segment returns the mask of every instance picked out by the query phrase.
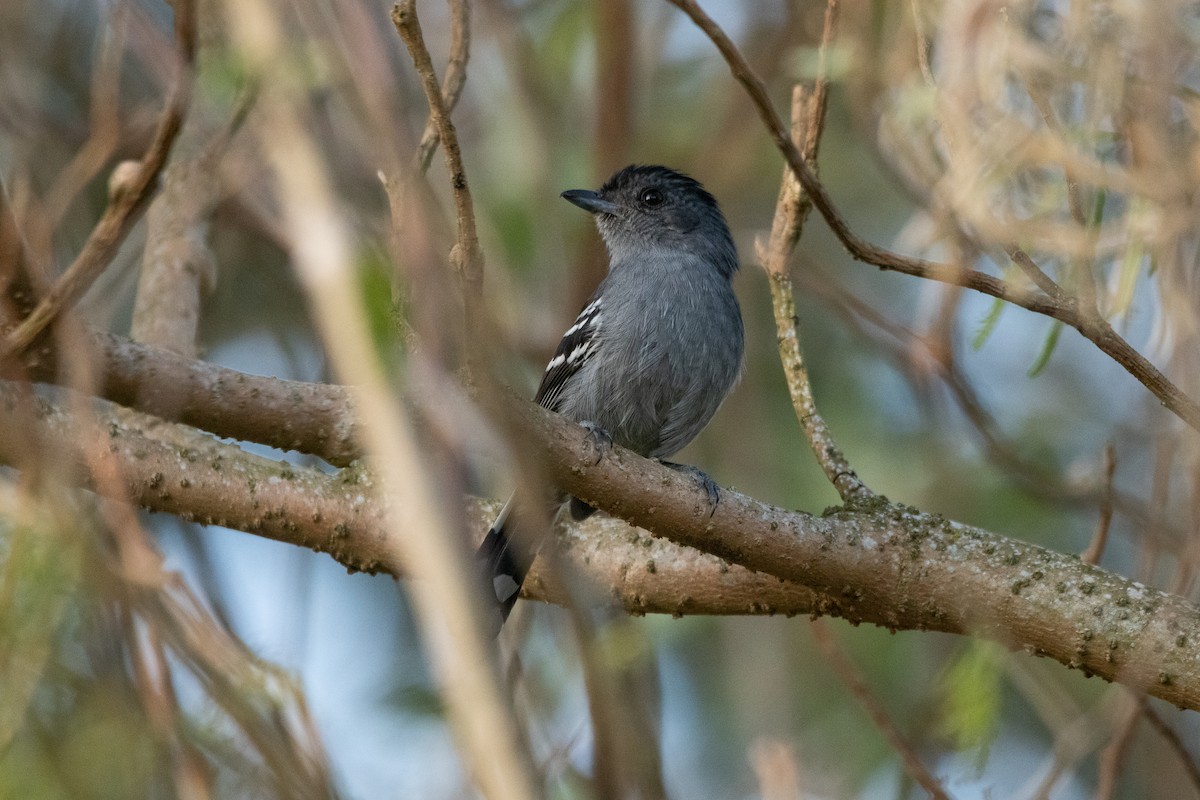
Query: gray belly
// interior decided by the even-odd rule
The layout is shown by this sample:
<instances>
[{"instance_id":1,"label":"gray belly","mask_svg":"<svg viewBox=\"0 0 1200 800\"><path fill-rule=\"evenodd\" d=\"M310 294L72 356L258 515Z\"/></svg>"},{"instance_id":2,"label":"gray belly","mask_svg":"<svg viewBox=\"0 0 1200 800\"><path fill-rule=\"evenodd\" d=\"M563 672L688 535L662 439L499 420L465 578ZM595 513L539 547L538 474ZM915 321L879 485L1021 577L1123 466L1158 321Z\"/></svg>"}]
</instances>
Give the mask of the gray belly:
<instances>
[{"instance_id":1,"label":"gray belly","mask_svg":"<svg viewBox=\"0 0 1200 800\"><path fill-rule=\"evenodd\" d=\"M716 331L684 316L689 313L712 319L712 309L674 308L660 318L645 318L637 321L638 336L625 337L618 348L610 339L602 349L606 360L589 365L576 376L579 382L561 411L576 421L592 421L607 431L615 442L644 456L666 458L681 450L706 426L741 372L742 334L739 317L736 331Z\"/></svg>"}]
</instances>

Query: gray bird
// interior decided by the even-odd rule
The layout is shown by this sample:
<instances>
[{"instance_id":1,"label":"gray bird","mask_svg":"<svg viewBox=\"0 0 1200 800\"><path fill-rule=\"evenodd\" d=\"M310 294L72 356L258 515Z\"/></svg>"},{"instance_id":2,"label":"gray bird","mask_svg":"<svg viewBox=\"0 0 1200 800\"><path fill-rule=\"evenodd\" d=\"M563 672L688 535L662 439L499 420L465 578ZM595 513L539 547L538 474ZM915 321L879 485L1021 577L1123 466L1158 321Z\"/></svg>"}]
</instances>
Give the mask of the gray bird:
<instances>
[{"instance_id":1,"label":"gray bird","mask_svg":"<svg viewBox=\"0 0 1200 800\"><path fill-rule=\"evenodd\" d=\"M693 178L665 167L632 165L617 172L598 190L564 191L561 197L593 214L609 255L609 271L560 342L546 368L535 397L537 403L587 427L598 447L614 442L648 458L665 459L682 449L704 429L740 376L744 348L743 323L730 281L738 268L737 252L726 222L714 198ZM503 620L510 612L541 541L518 528L512 497L481 544L477 555ZM697 469L664 463L693 472L708 491L715 508L716 485ZM571 497L571 514L577 519L586 518L594 509Z\"/></svg>"}]
</instances>

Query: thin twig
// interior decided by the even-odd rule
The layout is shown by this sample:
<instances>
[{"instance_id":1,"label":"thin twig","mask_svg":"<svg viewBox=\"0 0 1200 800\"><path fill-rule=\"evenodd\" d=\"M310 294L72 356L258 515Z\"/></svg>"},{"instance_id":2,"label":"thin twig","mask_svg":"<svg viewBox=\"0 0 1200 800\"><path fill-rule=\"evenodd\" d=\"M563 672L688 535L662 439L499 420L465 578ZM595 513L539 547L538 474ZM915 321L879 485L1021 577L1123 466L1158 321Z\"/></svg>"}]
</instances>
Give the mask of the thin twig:
<instances>
[{"instance_id":1,"label":"thin twig","mask_svg":"<svg viewBox=\"0 0 1200 800\"><path fill-rule=\"evenodd\" d=\"M765 86L740 51L717 24L692 0L667 0L687 14L693 21L713 42L728 64L735 78L745 88L777 146L812 202L853 258L887 269L964 286L1044 314L1063 312L1050 299L1016 288L991 275L957 266L899 255L864 240L854 233L792 140L769 98Z\"/></svg>"},{"instance_id":2,"label":"thin twig","mask_svg":"<svg viewBox=\"0 0 1200 800\"><path fill-rule=\"evenodd\" d=\"M953 351L934 350L924 338L881 314L872 306L830 280L802 271L799 285L802 293L825 302L841 315L854 330L877 346L896 363L898 372L907 374L906 366L913 361L914 347L919 348L918 356L932 363L964 415L981 438L985 453L1029 494L1048 502L1093 508L1102 502L1103 487L1078 486L1046 470L1045 466L1021 455L1014 443L1006 439L996 419L985 405L963 371ZM1171 525L1160 517L1168 504L1161 495L1148 502L1113 487L1113 510L1127 517L1143 535L1168 552L1178 554L1186 535L1181 525ZM1169 474L1169 467L1156 467L1155 476ZM1155 487L1166 486L1166 480L1156 480Z\"/></svg>"},{"instance_id":3,"label":"thin twig","mask_svg":"<svg viewBox=\"0 0 1200 800\"><path fill-rule=\"evenodd\" d=\"M1043 292L1057 302L1065 303L1071 300L1059 284L1055 281L1021 248L1012 245L1005 248L1005 252L1030 280Z\"/></svg>"},{"instance_id":4,"label":"thin twig","mask_svg":"<svg viewBox=\"0 0 1200 800\"><path fill-rule=\"evenodd\" d=\"M120 141L121 73L130 26L130 16L135 10L135 4L130 2L113 3L103 26L97 59L93 65L89 89L88 137L57 176L46 194L45 205L46 224L49 229L57 228L70 205L109 160Z\"/></svg>"},{"instance_id":5,"label":"thin twig","mask_svg":"<svg viewBox=\"0 0 1200 800\"><path fill-rule=\"evenodd\" d=\"M368 327L354 265L354 241L332 185L329 172L301 112L300 84L284 75L286 34L269 1L230 4L230 27L240 38L244 57L278 88L261 99L267 118L262 130L264 149L272 167L292 249L295 268L312 306L314 319L336 373L354 387L373 464L377 467L389 501L386 512L388 546L423 578L408 585L418 621L437 673L459 748L485 796L499 800L529 800L542 795L527 740L516 729L511 700L501 689L484 606L477 593L474 564L451 527L452 505L442 502L447 486L433 484L440 471L430 468L430 456L421 452L411 418L388 385ZM446 116L427 52L422 45L411 2L406 15L396 7L397 27L408 32L427 89L455 185L457 201L471 208L452 127ZM460 235L469 222L470 244L475 248L473 221L460 209Z\"/></svg>"},{"instance_id":6,"label":"thin twig","mask_svg":"<svg viewBox=\"0 0 1200 800\"><path fill-rule=\"evenodd\" d=\"M768 244L757 249L757 257L768 276L771 289L779 353L794 410L816 459L844 502L861 501L875 496L856 474L817 409L802 350L789 263L811 204L793 173L785 167ZM834 35L838 10L837 0L827 2L817 78L811 94L798 85L794 88L792 102L792 136L814 166L827 106L828 82L825 72L825 55Z\"/></svg>"},{"instance_id":7,"label":"thin twig","mask_svg":"<svg viewBox=\"0 0 1200 800\"><path fill-rule=\"evenodd\" d=\"M936 800L949 800L949 796L934 775L928 771L886 710L872 692L843 649L822 621L817 619L811 621L810 629L818 646L835 674L841 679L887 741L900 757L904 771Z\"/></svg>"},{"instance_id":8,"label":"thin twig","mask_svg":"<svg viewBox=\"0 0 1200 800\"><path fill-rule=\"evenodd\" d=\"M1089 221L1083 207L1083 200L1078 170L1065 158L1062 165L1068 211L1073 223L1086 234L1089 254L1077 253L1071 257L1069 275L1073 275L1080 306L1086 313L1099 315L1097 288L1091 262L1094 261L1099 234L1099 223L1093 224ZM1075 135L1058 124L1046 90L1035 82L1025 80L1025 89L1047 128L1059 128L1058 133L1067 141Z\"/></svg>"},{"instance_id":9,"label":"thin twig","mask_svg":"<svg viewBox=\"0 0 1200 800\"><path fill-rule=\"evenodd\" d=\"M159 591L144 594L145 601L137 604L138 613L162 635L176 663L193 674L195 680L207 689L207 697L237 729L284 796L317 800L335 800L337 796L323 749L308 714L301 691L292 678L281 670L256 658L241 641L210 615L179 576L158 568L154 579Z\"/></svg>"},{"instance_id":10,"label":"thin twig","mask_svg":"<svg viewBox=\"0 0 1200 800\"><path fill-rule=\"evenodd\" d=\"M1152 708L1147 703L1143 709L1143 713L1150 724L1165 740L1170 749L1176 754L1195 790L1200 794L1200 768L1176 731Z\"/></svg>"},{"instance_id":11,"label":"thin twig","mask_svg":"<svg viewBox=\"0 0 1200 800\"><path fill-rule=\"evenodd\" d=\"M800 345L798 323L791 278L788 273L768 270L780 357L793 406L806 438L821 468L844 502L850 503L864 501L875 496L854 471L816 407L815 400Z\"/></svg>"},{"instance_id":12,"label":"thin twig","mask_svg":"<svg viewBox=\"0 0 1200 800\"><path fill-rule=\"evenodd\" d=\"M1105 483L1101 498L1099 517L1096 530L1091 541L1086 549L1080 555L1081 560L1092 565L1098 564L1107 544L1108 536L1114 511L1114 477L1116 466L1115 445L1110 441L1104 449L1104 469Z\"/></svg>"},{"instance_id":13,"label":"thin twig","mask_svg":"<svg viewBox=\"0 0 1200 800\"><path fill-rule=\"evenodd\" d=\"M920 5L917 0L911 0L911 9L917 45L917 54L918 64L923 78L927 86L932 87L936 86L929 59L929 43L924 24L921 18Z\"/></svg>"},{"instance_id":14,"label":"thin twig","mask_svg":"<svg viewBox=\"0 0 1200 800\"><path fill-rule=\"evenodd\" d=\"M451 34L450 51L440 93L445 113L449 114L456 106L466 82L467 74L466 70L470 53L470 3L466 0L449 0L451 24ZM421 173L427 171L440 141L439 127L432 110L419 143L417 160Z\"/></svg>"},{"instance_id":15,"label":"thin twig","mask_svg":"<svg viewBox=\"0 0 1200 800\"><path fill-rule=\"evenodd\" d=\"M110 203L76 258L28 317L9 333L0 349L0 357L8 357L29 348L42 332L67 308L77 301L111 262L125 238L146 207L181 127L190 102L196 47L196 13L194 0L178 0L174 4L175 41L178 60L176 76L152 141L136 168L127 174L113 173L121 179L110 182Z\"/></svg>"},{"instance_id":16,"label":"thin twig","mask_svg":"<svg viewBox=\"0 0 1200 800\"><path fill-rule=\"evenodd\" d=\"M758 254L769 281L775 320L775 336L792 406L818 463L845 504L876 497L854 471L817 408L800 343L799 320L796 313L796 299L787 265L796 238L791 231L799 231L798 220L803 212L799 186L790 173L786 173L782 185L770 241ZM803 107L803 92L797 91L794 97L794 108Z\"/></svg>"},{"instance_id":17,"label":"thin twig","mask_svg":"<svg viewBox=\"0 0 1200 800\"><path fill-rule=\"evenodd\" d=\"M483 258L476 230L473 204L455 128L444 99L430 55L424 41L417 14L415 0L402 0L392 8L391 17L398 33L408 49L421 82L430 108L431 119L436 127L443 148L456 210L457 240L451 252L451 260L462 281L468 324L473 326L479 318L477 313L482 302Z\"/></svg>"},{"instance_id":18,"label":"thin twig","mask_svg":"<svg viewBox=\"0 0 1200 800\"><path fill-rule=\"evenodd\" d=\"M1039 292L1032 292L980 271L898 254L877 246L854 233L787 133L767 94L765 86L738 49L719 26L692 0L667 0L690 17L713 42L728 64L734 76L745 88L778 148L828 225L854 259L900 273L962 286L1056 319L1074 328L1143 384L1168 408L1191 427L1200 431L1200 405L1173 383L1146 358L1115 332L1104 319L1080 314L1074 303Z\"/></svg>"},{"instance_id":19,"label":"thin twig","mask_svg":"<svg viewBox=\"0 0 1200 800\"><path fill-rule=\"evenodd\" d=\"M830 48L836 34L840 11L840 0L827 0L820 43L818 50L815 80L806 111L807 115L802 139L796 127L796 121L793 117L793 132L805 160L815 170L827 112L829 97L828 61Z\"/></svg>"},{"instance_id":20,"label":"thin twig","mask_svg":"<svg viewBox=\"0 0 1200 800\"><path fill-rule=\"evenodd\" d=\"M1126 691L1122 693L1121 703L1111 724L1112 732L1107 745L1098 753L1097 784L1092 800L1111 800L1115 793L1121 770L1125 762L1137 723L1141 718L1144 705L1143 700L1135 693Z\"/></svg>"}]
</instances>

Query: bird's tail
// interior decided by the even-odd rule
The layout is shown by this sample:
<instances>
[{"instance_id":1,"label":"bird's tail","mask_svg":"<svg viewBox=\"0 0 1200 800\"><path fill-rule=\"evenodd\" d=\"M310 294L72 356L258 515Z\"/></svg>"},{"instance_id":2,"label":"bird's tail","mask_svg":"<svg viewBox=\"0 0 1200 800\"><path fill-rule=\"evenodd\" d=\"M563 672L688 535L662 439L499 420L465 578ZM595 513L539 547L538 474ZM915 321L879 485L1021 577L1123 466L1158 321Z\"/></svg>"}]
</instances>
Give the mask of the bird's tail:
<instances>
[{"instance_id":1,"label":"bird's tail","mask_svg":"<svg viewBox=\"0 0 1200 800\"><path fill-rule=\"evenodd\" d=\"M477 562L489 591L488 596L499 610L502 624L507 618L519 596L521 586L532 563L536 548L521 540L523 533L516 530L516 516L513 512L514 498L510 497L477 550Z\"/></svg>"}]
</instances>

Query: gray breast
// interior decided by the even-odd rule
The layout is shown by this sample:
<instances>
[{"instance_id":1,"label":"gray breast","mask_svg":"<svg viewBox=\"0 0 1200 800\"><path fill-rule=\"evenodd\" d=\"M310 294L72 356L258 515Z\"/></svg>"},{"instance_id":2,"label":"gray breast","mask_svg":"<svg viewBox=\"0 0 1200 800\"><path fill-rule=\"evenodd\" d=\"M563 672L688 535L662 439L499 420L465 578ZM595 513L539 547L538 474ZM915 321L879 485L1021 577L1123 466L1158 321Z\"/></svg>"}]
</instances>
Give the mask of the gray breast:
<instances>
[{"instance_id":1,"label":"gray breast","mask_svg":"<svg viewBox=\"0 0 1200 800\"><path fill-rule=\"evenodd\" d=\"M598 357L577 375L578 382L561 411L572 419L593 421L609 432L617 443L643 455L666 458L681 449L701 431L718 408L740 374L743 346L742 324L736 302L723 276L702 274L685 263L672 269L659 264L616 282L611 274L604 289L606 318ZM696 285L709 280L725 283L724 287Z\"/></svg>"}]
</instances>

